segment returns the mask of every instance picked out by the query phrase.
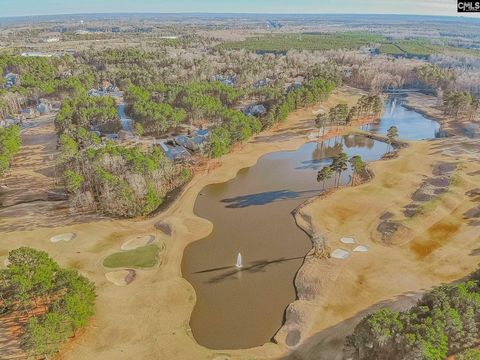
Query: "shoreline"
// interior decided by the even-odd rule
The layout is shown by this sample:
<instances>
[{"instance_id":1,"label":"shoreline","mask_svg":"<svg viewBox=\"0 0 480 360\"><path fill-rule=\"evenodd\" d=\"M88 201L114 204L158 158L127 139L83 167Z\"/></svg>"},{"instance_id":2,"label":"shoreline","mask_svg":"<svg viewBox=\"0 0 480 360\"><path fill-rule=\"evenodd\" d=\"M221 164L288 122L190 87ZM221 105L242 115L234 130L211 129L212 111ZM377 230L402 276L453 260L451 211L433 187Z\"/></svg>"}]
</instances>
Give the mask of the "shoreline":
<instances>
[{"instance_id":1,"label":"shoreline","mask_svg":"<svg viewBox=\"0 0 480 360\"><path fill-rule=\"evenodd\" d=\"M271 143L264 149L259 149L252 151L256 154L250 157L252 161L244 163L241 161L235 165L236 169L227 176L215 177L207 181L198 180L205 184L199 187L195 184L196 194L197 196L204 187L212 184L227 182L236 177L240 170L254 166L262 157L275 152L282 152L295 151L305 143L319 141L309 139L307 135L314 133L318 131L312 122L312 127L308 129L308 133L304 133L299 136L291 136L289 139ZM242 152L249 151L245 147L259 145L256 141L258 137L264 137L266 134L283 130L288 131L293 124L288 124L288 119L287 122L281 123L276 126L261 133L250 141L221 158L221 160L229 159L230 157L235 155L242 156ZM334 128L319 139L323 141L345 134L353 133L358 126L368 124L376 120L368 118L356 121L347 127ZM225 350L209 349L213 351L236 352L242 352L259 349L272 345L285 346L285 343L276 341L276 336L284 326L287 320L287 310L292 303L287 306L284 314L285 320L282 325L275 334L272 334L271 341L265 343L257 346L245 349L229 349ZM193 210L193 206L196 200L196 195L192 205L193 216L208 223L209 230L195 240L186 242L185 246L196 241L200 241L209 235L213 229L213 225L209 220L199 217ZM313 122L314 113L318 107L324 107L325 101L321 103L295 111L306 114L311 112L310 116ZM203 179L213 173L218 169L224 168L233 168L230 164L221 161L219 165L206 174L199 172L194 176L199 176ZM343 87L337 90L342 93L347 88L347 92L353 91L357 97L364 93L362 90L348 87ZM341 102L334 99L337 94L332 94L327 102L333 101L327 108ZM182 192L175 201L173 205L180 207ZM183 189L187 193L190 189L190 183ZM305 254L304 261L309 256L311 249ZM303 265L302 264L295 274L295 280L298 273ZM298 299L298 292L294 281L295 292ZM163 216L161 213L156 216ZM298 227L303 231L302 227Z\"/></svg>"},{"instance_id":2,"label":"shoreline","mask_svg":"<svg viewBox=\"0 0 480 360\"><path fill-rule=\"evenodd\" d=\"M376 238L378 218L396 208L383 198L380 204L375 204L379 196L386 197L386 193L392 193L392 200L396 205L401 199L410 197L413 180L419 178L420 173L425 178L433 165L445 161L446 156L436 149L448 148L452 141L447 137L443 140L407 142L409 146L400 150L398 156L388 161L374 161L370 169L378 176L369 182L307 200L295 214L297 225L311 236L319 232L324 234L330 247L334 244L334 238L349 235L359 238L370 247L369 253L362 256L364 260L356 255L346 260L324 259L307 256L296 278L296 285L301 296L289 309L293 319L278 336L287 339L298 338L297 344L292 342L290 347L292 358L324 360L334 358L339 355L339 341L343 342L342 336L332 330L337 328L347 335L372 305L384 303L396 307L396 300L418 295L427 289L440 283L460 278L476 268L476 264L469 259L460 267L453 267L442 252L456 251L451 239L431 255L438 263L431 259L427 270L421 258L412 260L410 253L415 250L413 244L422 244L422 228L426 228L428 234L430 223L412 226L416 231L408 235L404 244L384 244ZM423 108L424 101L431 106L437 103L437 98L416 95L413 99L407 98L407 107L437 121L451 131L457 125L456 121L442 115L438 108ZM410 283L396 277L394 271L382 270L391 276L390 278L377 271L392 261L411 265L400 265L401 272L410 271L402 276L410 279ZM365 209L365 215L358 213L358 205L366 200L385 210ZM342 224L340 215L320 216L327 210L333 213L338 209L345 213L350 210L353 214ZM406 168L410 174L403 183L388 174ZM418 216L436 219L443 213L444 209ZM447 210L443 221L454 221L446 214L455 212L461 217L460 204L456 210ZM455 201L449 196L439 207L450 208ZM471 240L463 240L462 250L471 246ZM399 184L395 197L389 188ZM464 224L462 230L468 234L473 230ZM414 165L415 161L420 165L418 170ZM395 278L400 284L391 284ZM448 235L456 239L456 233ZM417 222L421 220L412 219L407 221ZM416 153L422 154L421 161ZM453 192L458 191L453 184ZM382 259L372 259L375 255ZM383 195L375 194L383 191ZM385 288L379 288L381 283Z\"/></svg>"},{"instance_id":3,"label":"shoreline","mask_svg":"<svg viewBox=\"0 0 480 360\"><path fill-rule=\"evenodd\" d=\"M327 197L332 195L346 188L356 187L361 186L372 181L376 173L367 166L366 170L369 176L353 186L347 185L331 189L305 201L291 212L297 226L308 235L312 243L312 247L305 256L304 260L295 277L294 284L297 294L297 299L287 307L285 314L285 321L274 337L275 341L279 343L284 343L291 348L294 348L302 343L302 335L308 332L312 324L315 312L315 306L321 299L323 294L329 291L334 282L335 278L321 279L316 278L310 274L323 273L331 274L334 269L330 268L335 265L334 260L330 258L324 259L315 256L313 239L317 236L326 236L320 231L315 231L312 218L307 212L303 211L310 205L317 201L321 201ZM368 163L369 165L373 163L386 161L398 157L401 150L409 146L408 142L400 140L396 140L392 145L394 150L387 153L379 159ZM370 138L387 144L387 137L359 130L354 130L349 132ZM394 155L386 159L385 155Z\"/></svg>"},{"instance_id":4,"label":"shoreline","mask_svg":"<svg viewBox=\"0 0 480 360\"><path fill-rule=\"evenodd\" d=\"M146 344L139 341L139 337L144 339L154 333L161 334L163 345L161 352L164 358L198 359L219 357L223 359L264 359L281 357L287 350L286 346L270 342L248 349L216 350L206 348L197 343L188 325L196 300L194 288L182 277L181 264L184 248L190 243L206 237L214 227L208 220L197 217L193 211L196 198L205 185L227 181L235 177L240 169L253 166L261 156L272 152L294 150L308 141L308 135L318 131L314 126L314 111L321 107L328 108L342 102L348 102L351 106L364 93L360 90L347 87L343 87L336 90L326 101L304 109L300 109L291 114L287 120L276 127L259 134L240 149L221 157L221 165L207 173L198 172L184 188L174 203L165 211L151 218L140 220L110 220L98 225L100 227L115 228L119 238L125 238L126 234L158 233L154 225L159 222L168 223L173 233L169 236L160 235L160 240L165 246L159 268L142 272L132 284L126 287L116 288L103 277L103 268L95 277L96 283L109 288L104 299L103 292L99 294L99 310L95 320L95 328L102 324L102 332L89 330L80 341L84 346L72 346L65 353L66 359L87 359L95 356L110 359L140 355L149 358L160 351L157 341ZM124 346L121 354L119 348L107 349L102 344L111 343L110 333L124 332L132 327L118 322L130 316L148 319L148 307L155 306L152 301L163 306L153 324L151 320L145 320L142 327L136 328L136 336L128 340L123 339ZM137 293L142 293L144 308L132 307L131 301ZM99 255L99 260L114 251L109 247L104 249L102 245L102 251ZM121 240L116 237L111 240L119 247ZM339 135L332 130L325 138ZM105 239L113 235L111 230L104 234ZM352 129L360 124L354 124ZM119 315L126 312L125 316Z\"/></svg>"}]
</instances>

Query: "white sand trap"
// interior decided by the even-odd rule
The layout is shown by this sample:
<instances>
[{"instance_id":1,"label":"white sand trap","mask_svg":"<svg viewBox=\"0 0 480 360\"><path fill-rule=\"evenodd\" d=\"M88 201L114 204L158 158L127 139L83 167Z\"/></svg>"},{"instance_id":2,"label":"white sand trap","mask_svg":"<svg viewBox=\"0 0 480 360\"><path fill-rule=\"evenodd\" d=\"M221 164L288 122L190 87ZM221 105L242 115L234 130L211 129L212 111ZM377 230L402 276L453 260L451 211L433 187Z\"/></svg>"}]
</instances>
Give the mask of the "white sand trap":
<instances>
[{"instance_id":1,"label":"white sand trap","mask_svg":"<svg viewBox=\"0 0 480 360\"><path fill-rule=\"evenodd\" d=\"M8 257L4 259L3 263L6 268L10 263L9 259L8 258Z\"/></svg>"},{"instance_id":2,"label":"white sand trap","mask_svg":"<svg viewBox=\"0 0 480 360\"><path fill-rule=\"evenodd\" d=\"M53 243L55 243L63 241L68 242L76 238L76 234L74 233L64 233L66 234L62 234L51 237L50 240Z\"/></svg>"},{"instance_id":3,"label":"white sand trap","mask_svg":"<svg viewBox=\"0 0 480 360\"><path fill-rule=\"evenodd\" d=\"M122 270L110 272L106 273L105 276L109 281L118 286L126 286L130 284L135 278L136 274L135 270L127 269L129 270Z\"/></svg>"},{"instance_id":4,"label":"white sand trap","mask_svg":"<svg viewBox=\"0 0 480 360\"><path fill-rule=\"evenodd\" d=\"M121 250L132 250L137 248L140 247L148 245L154 242L156 238L154 235L148 235L146 236L138 236L130 239L123 243L121 247Z\"/></svg>"},{"instance_id":5,"label":"white sand trap","mask_svg":"<svg viewBox=\"0 0 480 360\"><path fill-rule=\"evenodd\" d=\"M332 258L341 259L343 260L348 258L350 255L351 254L347 251L342 249L335 249L331 254L331 256Z\"/></svg>"},{"instance_id":6,"label":"white sand trap","mask_svg":"<svg viewBox=\"0 0 480 360\"><path fill-rule=\"evenodd\" d=\"M352 237L342 237L340 241L344 244L355 244L356 242L354 238Z\"/></svg>"},{"instance_id":7,"label":"white sand trap","mask_svg":"<svg viewBox=\"0 0 480 360\"><path fill-rule=\"evenodd\" d=\"M364 245L360 245L356 247L352 250L355 252L367 252L369 251L369 247Z\"/></svg>"}]
</instances>

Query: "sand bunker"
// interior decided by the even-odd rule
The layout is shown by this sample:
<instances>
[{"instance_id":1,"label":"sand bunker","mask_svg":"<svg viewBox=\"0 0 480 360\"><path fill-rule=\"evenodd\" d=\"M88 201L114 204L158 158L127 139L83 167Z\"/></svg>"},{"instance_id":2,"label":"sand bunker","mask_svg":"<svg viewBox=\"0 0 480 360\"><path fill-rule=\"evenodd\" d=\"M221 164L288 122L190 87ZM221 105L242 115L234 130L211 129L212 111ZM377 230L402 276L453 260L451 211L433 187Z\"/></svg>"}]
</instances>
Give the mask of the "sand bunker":
<instances>
[{"instance_id":1,"label":"sand bunker","mask_svg":"<svg viewBox=\"0 0 480 360\"><path fill-rule=\"evenodd\" d=\"M470 209L464 213L464 218L466 219L470 219L479 218L480 216L480 207L475 207Z\"/></svg>"},{"instance_id":2,"label":"sand bunker","mask_svg":"<svg viewBox=\"0 0 480 360\"><path fill-rule=\"evenodd\" d=\"M340 241L344 244L355 244L356 242L354 238L350 237L342 237Z\"/></svg>"},{"instance_id":3,"label":"sand bunker","mask_svg":"<svg viewBox=\"0 0 480 360\"><path fill-rule=\"evenodd\" d=\"M391 212L388 212L388 211L384 213L380 216L381 221L382 220L387 220L393 217L395 215Z\"/></svg>"},{"instance_id":4,"label":"sand bunker","mask_svg":"<svg viewBox=\"0 0 480 360\"><path fill-rule=\"evenodd\" d=\"M398 238L399 237L397 233L401 233L405 231L406 231L407 228L403 225L397 222L389 220L385 221L381 221L377 227L377 231L381 234L381 240L385 243L394 243Z\"/></svg>"},{"instance_id":5,"label":"sand bunker","mask_svg":"<svg viewBox=\"0 0 480 360\"><path fill-rule=\"evenodd\" d=\"M457 168L457 164L455 163L440 162L434 166L432 173L436 176L441 176L443 175L452 173Z\"/></svg>"},{"instance_id":6,"label":"sand bunker","mask_svg":"<svg viewBox=\"0 0 480 360\"><path fill-rule=\"evenodd\" d=\"M133 282L136 277L136 271L132 269L128 269L126 270L122 270L110 272L106 273L105 276L109 281L118 286L126 286Z\"/></svg>"},{"instance_id":7,"label":"sand bunker","mask_svg":"<svg viewBox=\"0 0 480 360\"><path fill-rule=\"evenodd\" d=\"M404 207L404 213L405 217L412 217L418 214L421 210L420 205L415 203L413 203Z\"/></svg>"},{"instance_id":8,"label":"sand bunker","mask_svg":"<svg viewBox=\"0 0 480 360\"><path fill-rule=\"evenodd\" d=\"M469 197L473 197L480 196L480 188L476 188L466 192L465 194ZM480 173L478 174L475 175L480 175Z\"/></svg>"},{"instance_id":9,"label":"sand bunker","mask_svg":"<svg viewBox=\"0 0 480 360\"><path fill-rule=\"evenodd\" d=\"M169 236L172 234L172 230L169 224L163 221L161 221L155 224L156 229L157 229L161 231L165 234Z\"/></svg>"},{"instance_id":10,"label":"sand bunker","mask_svg":"<svg viewBox=\"0 0 480 360\"><path fill-rule=\"evenodd\" d=\"M127 251L128 250L133 250L137 248L152 244L155 240L157 238L153 235L148 235L144 236L139 236L132 238L128 240L121 246L121 250Z\"/></svg>"},{"instance_id":11,"label":"sand bunker","mask_svg":"<svg viewBox=\"0 0 480 360\"><path fill-rule=\"evenodd\" d=\"M348 258L350 255L351 254L347 251L342 249L336 249L331 253L331 257L334 258L343 260Z\"/></svg>"},{"instance_id":12,"label":"sand bunker","mask_svg":"<svg viewBox=\"0 0 480 360\"><path fill-rule=\"evenodd\" d=\"M76 238L77 235L74 233L64 233L66 234L62 234L51 237L50 240L53 243L62 242L60 241L68 242Z\"/></svg>"},{"instance_id":13,"label":"sand bunker","mask_svg":"<svg viewBox=\"0 0 480 360\"><path fill-rule=\"evenodd\" d=\"M353 252L367 252L369 251L369 247L364 245L360 245L356 247L353 250Z\"/></svg>"},{"instance_id":14,"label":"sand bunker","mask_svg":"<svg viewBox=\"0 0 480 360\"><path fill-rule=\"evenodd\" d=\"M213 360L230 360L231 358L227 355L221 355L214 357Z\"/></svg>"}]
</instances>

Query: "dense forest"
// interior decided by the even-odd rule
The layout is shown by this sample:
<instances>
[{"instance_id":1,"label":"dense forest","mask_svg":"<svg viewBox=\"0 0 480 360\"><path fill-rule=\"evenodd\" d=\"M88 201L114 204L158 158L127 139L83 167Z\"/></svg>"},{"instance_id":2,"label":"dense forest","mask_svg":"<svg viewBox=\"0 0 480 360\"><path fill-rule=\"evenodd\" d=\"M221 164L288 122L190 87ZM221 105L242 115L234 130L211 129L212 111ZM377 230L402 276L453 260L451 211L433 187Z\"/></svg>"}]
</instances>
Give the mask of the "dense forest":
<instances>
[{"instance_id":1,"label":"dense forest","mask_svg":"<svg viewBox=\"0 0 480 360\"><path fill-rule=\"evenodd\" d=\"M120 131L120 125L114 99L108 96L102 97L91 97L84 95L79 95L67 99L63 102L54 122L59 133L73 133L81 128L98 131L104 133L112 133Z\"/></svg>"},{"instance_id":2,"label":"dense forest","mask_svg":"<svg viewBox=\"0 0 480 360\"><path fill-rule=\"evenodd\" d=\"M6 268L0 269L0 280L2 284L0 288L0 310L3 316L15 318L22 318L27 313L27 320L22 322L21 332L22 348L33 358L40 356L50 356L56 353L62 345L80 329L85 327L94 312L96 294L94 284L75 270L63 269L43 251L24 247L11 251L8 255L8 264Z\"/></svg>"},{"instance_id":3,"label":"dense forest","mask_svg":"<svg viewBox=\"0 0 480 360\"><path fill-rule=\"evenodd\" d=\"M182 185L190 179L191 171L188 166L172 163L159 148L151 148L147 150L137 147L125 147L110 141L103 147L90 146L100 142L96 139L81 142L90 145L84 148L74 139L64 134L61 138L61 164L67 189L72 196L72 204L80 210L89 211L98 211L112 216L131 217L141 215L146 215L157 209L168 192Z\"/></svg>"}]
</instances>

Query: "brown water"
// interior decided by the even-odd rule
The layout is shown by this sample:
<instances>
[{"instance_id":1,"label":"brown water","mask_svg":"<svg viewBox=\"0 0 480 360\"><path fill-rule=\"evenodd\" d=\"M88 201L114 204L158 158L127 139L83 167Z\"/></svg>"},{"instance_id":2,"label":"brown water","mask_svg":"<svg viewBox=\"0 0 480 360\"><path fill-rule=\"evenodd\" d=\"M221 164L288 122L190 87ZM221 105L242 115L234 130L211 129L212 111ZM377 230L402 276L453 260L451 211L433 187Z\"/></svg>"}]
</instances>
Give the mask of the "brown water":
<instances>
[{"instance_id":1,"label":"brown water","mask_svg":"<svg viewBox=\"0 0 480 360\"><path fill-rule=\"evenodd\" d=\"M361 136L352 135L332 139L323 145L309 142L295 151L270 153L260 158L256 165L241 170L234 179L223 183L206 186L198 196L195 206L195 214L211 221L214 226L213 232L207 237L191 244L185 249L182 266L183 276L194 286L197 296L197 302L192 315L190 324L195 338L200 344L214 349L245 348L261 345L269 341L282 324L285 309L296 297L294 278L311 246L310 238L297 226L291 213L299 204L320 193L321 185L316 180L317 171L331 162L331 158L343 150L350 156L359 155L366 161L377 160L385 152L386 144ZM239 271L235 266L237 255L240 251L243 257L243 268ZM348 170L342 177L342 183L349 182L350 174Z\"/></svg>"}]
</instances>

